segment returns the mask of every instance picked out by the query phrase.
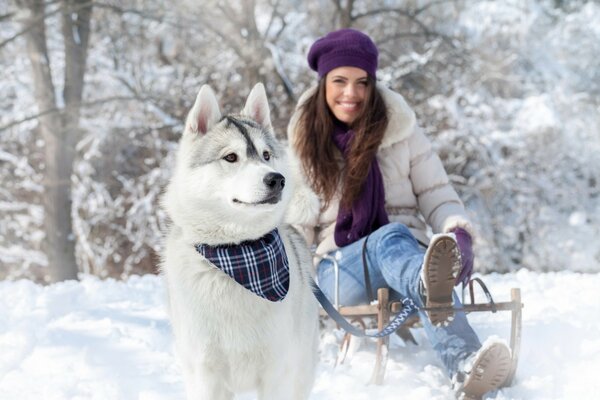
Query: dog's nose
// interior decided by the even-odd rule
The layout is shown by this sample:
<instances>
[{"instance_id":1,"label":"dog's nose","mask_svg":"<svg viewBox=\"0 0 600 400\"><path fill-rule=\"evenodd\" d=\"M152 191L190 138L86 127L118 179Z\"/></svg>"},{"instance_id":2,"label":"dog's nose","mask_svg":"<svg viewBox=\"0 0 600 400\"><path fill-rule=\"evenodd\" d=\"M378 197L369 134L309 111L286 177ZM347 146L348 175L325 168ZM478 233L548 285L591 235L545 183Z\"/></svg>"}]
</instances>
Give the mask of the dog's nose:
<instances>
[{"instance_id":1,"label":"dog's nose","mask_svg":"<svg viewBox=\"0 0 600 400\"><path fill-rule=\"evenodd\" d=\"M279 173L269 173L264 177L263 181L272 191L277 192L281 191L284 188L285 184L285 180L284 176Z\"/></svg>"}]
</instances>

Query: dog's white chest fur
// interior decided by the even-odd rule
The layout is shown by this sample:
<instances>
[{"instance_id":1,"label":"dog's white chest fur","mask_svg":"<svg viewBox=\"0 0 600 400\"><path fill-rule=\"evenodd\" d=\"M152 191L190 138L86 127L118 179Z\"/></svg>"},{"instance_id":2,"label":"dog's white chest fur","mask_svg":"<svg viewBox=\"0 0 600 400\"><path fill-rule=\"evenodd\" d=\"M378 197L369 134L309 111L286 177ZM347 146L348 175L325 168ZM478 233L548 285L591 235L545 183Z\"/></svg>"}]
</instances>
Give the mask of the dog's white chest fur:
<instances>
[{"instance_id":1,"label":"dog's white chest fur","mask_svg":"<svg viewBox=\"0 0 600 400\"><path fill-rule=\"evenodd\" d=\"M316 321L317 309L308 286L309 275L298 268L298 260L295 254L288 252L290 267L290 287L287 297L281 302L271 302L255 295L209 263L191 246L184 246L175 232L167 243L165 275L169 294L169 306L178 355L183 358L197 358L189 361L191 365L202 359L201 365L194 367L211 371L208 375L216 374L215 378L224 381L232 391L250 390L256 388L269 370L274 369L291 374L296 379L299 372L297 366L303 365L306 370L305 385L310 385L315 358L305 356L315 350L317 326ZM290 228L282 227L285 248L293 247L290 243ZM294 240L302 240L297 235Z\"/></svg>"}]
</instances>

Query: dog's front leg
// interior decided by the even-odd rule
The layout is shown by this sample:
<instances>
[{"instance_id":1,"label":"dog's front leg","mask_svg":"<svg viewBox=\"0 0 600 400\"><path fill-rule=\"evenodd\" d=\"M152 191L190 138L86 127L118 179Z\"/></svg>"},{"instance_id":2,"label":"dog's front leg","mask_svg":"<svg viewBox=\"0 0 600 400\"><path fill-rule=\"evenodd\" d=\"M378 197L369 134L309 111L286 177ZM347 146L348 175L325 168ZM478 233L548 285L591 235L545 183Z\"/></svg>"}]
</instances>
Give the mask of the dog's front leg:
<instances>
[{"instance_id":1,"label":"dog's front leg","mask_svg":"<svg viewBox=\"0 0 600 400\"><path fill-rule=\"evenodd\" d=\"M223 375L199 365L193 367L184 368L184 375L186 388L187 400L231 400L234 398L234 394L226 388L223 379Z\"/></svg>"},{"instance_id":2,"label":"dog's front leg","mask_svg":"<svg viewBox=\"0 0 600 400\"><path fill-rule=\"evenodd\" d=\"M281 373L281 369L276 369L274 368L262 377L258 390L258 400L295 400L298 398L294 389L295 388L294 377L289 373Z\"/></svg>"},{"instance_id":3,"label":"dog's front leg","mask_svg":"<svg viewBox=\"0 0 600 400\"><path fill-rule=\"evenodd\" d=\"M280 382L273 383L268 386L264 385L258 390L258 400L293 400L292 392L292 386L288 385L292 382L282 381Z\"/></svg>"}]
</instances>

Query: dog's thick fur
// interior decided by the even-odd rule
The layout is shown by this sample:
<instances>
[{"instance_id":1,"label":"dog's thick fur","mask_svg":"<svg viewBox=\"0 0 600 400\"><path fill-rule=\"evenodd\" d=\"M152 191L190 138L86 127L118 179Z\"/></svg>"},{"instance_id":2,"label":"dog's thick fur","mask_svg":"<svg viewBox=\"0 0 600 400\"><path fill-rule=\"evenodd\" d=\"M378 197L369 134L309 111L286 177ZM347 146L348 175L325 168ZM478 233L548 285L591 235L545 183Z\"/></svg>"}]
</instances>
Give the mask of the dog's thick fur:
<instances>
[{"instance_id":1,"label":"dog's thick fur","mask_svg":"<svg viewBox=\"0 0 600 400\"><path fill-rule=\"evenodd\" d=\"M243 130L222 117L213 91L206 85L202 87L189 114L179 146L174 174L163 199L163 206L172 222L166 238L161 268L167 287L170 318L175 338L175 349L182 366L188 399L220 400L233 398L235 392L256 390L259 400L307 399L313 385L317 356L318 332L318 307L309 285L312 262L306 243L293 228L282 223L293 189L284 150L274 137L266 95L262 84L257 84L251 92L242 113L234 117L243 122ZM195 244L234 244L259 238L276 227L279 231L289 260L290 274L289 292L282 302L271 302L259 297L243 287L207 261L194 248ZM280 195L273 195L263 179L269 173L280 173L287 179Z\"/></svg>"}]
</instances>

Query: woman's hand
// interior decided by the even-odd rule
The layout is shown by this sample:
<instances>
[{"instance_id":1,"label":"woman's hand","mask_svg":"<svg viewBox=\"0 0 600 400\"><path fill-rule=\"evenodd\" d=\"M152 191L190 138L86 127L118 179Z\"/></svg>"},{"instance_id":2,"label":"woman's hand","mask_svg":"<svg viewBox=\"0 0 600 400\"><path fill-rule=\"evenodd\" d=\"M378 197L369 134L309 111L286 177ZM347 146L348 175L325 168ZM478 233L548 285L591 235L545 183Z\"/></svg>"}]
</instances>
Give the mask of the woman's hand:
<instances>
[{"instance_id":1,"label":"woman's hand","mask_svg":"<svg viewBox=\"0 0 600 400\"><path fill-rule=\"evenodd\" d=\"M461 254L461 260L462 266L454 284L457 285L462 282L465 287L469 281L473 271L473 265L474 257L472 247L472 239L469 233L464 229L457 227L449 231L455 234L457 244Z\"/></svg>"}]
</instances>

